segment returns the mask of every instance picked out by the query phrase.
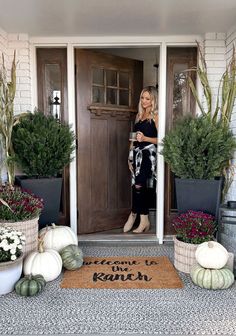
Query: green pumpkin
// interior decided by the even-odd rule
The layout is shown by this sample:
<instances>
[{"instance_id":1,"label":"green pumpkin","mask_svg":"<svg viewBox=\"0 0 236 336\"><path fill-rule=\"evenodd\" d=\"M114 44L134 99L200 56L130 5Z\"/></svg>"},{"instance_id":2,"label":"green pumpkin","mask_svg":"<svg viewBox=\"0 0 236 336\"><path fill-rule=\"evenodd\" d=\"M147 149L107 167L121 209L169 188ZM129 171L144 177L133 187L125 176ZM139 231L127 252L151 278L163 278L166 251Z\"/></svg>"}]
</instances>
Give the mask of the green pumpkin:
<instances>
[{"instance_id":1,"label":"green pumpkin","mask_svg":"<svg viewBox=\"0 0 236 336\"><path fill-rule=\"evenodd\" d=\"M46 283L46 282L43 276L38 274L37 275L33 275L31 274L20 279L15 285L15 289L16 293L22 296L32 296L36 295L42 291Z\"/></svg>"},{"instance_id":2,"label":"green pumpkin","mask_svg":"<svg viewBox=\"0 0 236 336\"><path fill-rule=\"evenodd\" d=\"M83 255L82 250L76 245L72 244L63 248L60 252L61 258L62 258L63 266L68 270L74 270L80 268L83 264Z\"/></svg>"},{"instance_id":3,"label":"green pumpkin","mask_svg":"<svg viewBox=\"0 0 236 336\"><path fill-rule=\"evenodd\" d=\"M192 278L193 283L201 287L201 288L217 290L215 289L225 289L230 287L234 282L234 275L231 270L227 268L215 269L207 269L202 267L198 264L197 264L192 267L192 268L190 272L191 280Z\"/></svg>"}]
</instances>

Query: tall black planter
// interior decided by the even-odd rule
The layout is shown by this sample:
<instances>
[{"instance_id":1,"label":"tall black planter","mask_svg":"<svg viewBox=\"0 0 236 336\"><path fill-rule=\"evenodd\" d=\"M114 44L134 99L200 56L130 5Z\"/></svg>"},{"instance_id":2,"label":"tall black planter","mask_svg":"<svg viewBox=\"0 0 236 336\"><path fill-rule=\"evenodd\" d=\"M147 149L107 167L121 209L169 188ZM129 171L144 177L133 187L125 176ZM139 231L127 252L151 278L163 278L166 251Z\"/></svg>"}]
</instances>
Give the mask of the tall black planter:
<instances>
[{"instance_id":1,"label":"tall black planter","mask_svg":"<svg viewBox=\"0 0 236 336\"><path fill-rule=\"evenodd\" d=\"M175 181L176 190L177 208L180 213L186 212L188 210L203 211L211 214L218 218L218 211L221 199L222 183L222 179L211 180L193 179L184 179L176 178Z\"/></svg>"},{"instance_id":2,"label":"tall black planter","mask_svg":"<svg viewBox=\"0 0 236 336\"><path fill-rule=\"evenodd\" d=\"M29 190L37 196L43 199L44 204L44 208L40 216L39 221L39 229L43 228L48 224L57 223L59 218L60 202L61 198L62 178L40 178L38 179L28 178L25 176L16 176L16 184L20 186L24 189Z\"/></svg>"}]
</instances>

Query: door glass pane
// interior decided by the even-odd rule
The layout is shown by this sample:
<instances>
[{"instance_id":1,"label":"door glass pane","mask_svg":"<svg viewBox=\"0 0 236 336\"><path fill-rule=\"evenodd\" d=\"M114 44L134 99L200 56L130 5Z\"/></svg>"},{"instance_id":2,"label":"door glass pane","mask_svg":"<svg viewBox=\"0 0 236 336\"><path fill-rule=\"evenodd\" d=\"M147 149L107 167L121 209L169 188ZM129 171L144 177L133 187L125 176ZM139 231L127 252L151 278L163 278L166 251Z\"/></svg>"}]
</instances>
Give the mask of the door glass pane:
<instances>
[{"instance_id":1,"label":"door glass pane","mask_svg":"<svg viewBox=\"0 0 236 336\"><path fill-rule=\"evenodd\" d=\"M119 93L119 105L124 105L129 106L129 91L127 90L120 90Z\"/></svg>"},{"instance_id":2,"label":"door glass pane","mask_svg":"<svg viewBox=\"0 0 236 336\"><path fill-rule=\"evenodd\" d=\"M107 88L106 103L109 104L115 104L116 106L117 102L117 91L118 90L114 89Z\"/></svg>"},{"instance_id":3,"label":"door glass pane","mask_svg":"<svg viewBox=\"0 0 236 336\"><path fill-rule=\"evenodd\" d=\"M45 64L45 83L47 102L47 113L49 114L53 114L55 117L60 118L60 114L61 94L61 80L62 76L61 71L59 64Z\"/></svg>"},{"instance_id":4,"label":"door glass pane","mask_svg":"<svg viewBox=\"0 0 236 336\"><path fill-rule=\"evenodd\" d=\"M189 108L190 110L190 103L188 93L189 89L188 86L187 73L183 71L187 69L188 69L188 64L175 64L173 68L174 74L173 98L173 122L180 117L190 113Z\"/></svg>"},{"instance_id":5,"label":"door glass pane","mask_svg":"<svg viewBox=\"0 0 236 336\"><path fill-rule=\"evenodd\" d=\"M104 103L104 88L100 87L93 86L92 91L92 102L95 103Z\"/></svg>"},{"instance_id":6,"label":"door glass pane","mask_svg":"<svg viewBox=\"0 0 236 336\"><path fill-rule=\"evenodd\" d=\"M119 86L123 88L129 88L129 73L125 72L120 72L119 75Z\"/></svg>"},{"instance_id":7,"label":"door glass pane","mask_svg":"<svg viewBox=\"0 0 236 336\"><path fill-rule=\"evenodd\" d=\"M104 70L99 68L93 68L92 73L92 78L93 84L104 85Z\"/></svg>"},{"instance_id":8,"label":"door glass pane","mask_svg":"<svg viewBox=\"0 0 236 336\"><path fill-rule=\"evenodd\" d=\"M117 86L117 71L113 70L106 70L106 76L107 86Z\"/></svg>"}]
</instances>

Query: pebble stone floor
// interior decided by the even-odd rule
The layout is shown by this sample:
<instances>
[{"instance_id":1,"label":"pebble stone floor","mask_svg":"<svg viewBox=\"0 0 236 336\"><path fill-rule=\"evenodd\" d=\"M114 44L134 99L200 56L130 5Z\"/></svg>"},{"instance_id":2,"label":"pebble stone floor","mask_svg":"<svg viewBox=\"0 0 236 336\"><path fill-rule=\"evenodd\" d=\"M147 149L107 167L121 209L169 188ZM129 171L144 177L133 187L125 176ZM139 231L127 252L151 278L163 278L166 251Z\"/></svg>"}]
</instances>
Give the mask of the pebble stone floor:
<instances>
[{"instance_id":1,"label":"pebble stone floor","mask_svg":"<svg viewBox=\"0 0 236 336\"><path fill-rule=\"evenodd\" d=\"M113 336L122 334L133 335L236 335L236 285L234 284L230 289L213 291L205 290L193 285L189 277L183 273L179 273L184 285L184 289L160 289L154 290L144 289L140 290L88 289L60 289L61 277L47 284L43 292L37 296L29 298L20 297L13 292L4 296L0 296L0 335L75 335L86 334L91 336L104 334ZM128 244L117 247L112 244L85 244L81 243L80 246L86 256L106 257L111 256L152 256L167 255L173 263L173 246L170 242L162 245Z\"/></svg>"}]
</instances>

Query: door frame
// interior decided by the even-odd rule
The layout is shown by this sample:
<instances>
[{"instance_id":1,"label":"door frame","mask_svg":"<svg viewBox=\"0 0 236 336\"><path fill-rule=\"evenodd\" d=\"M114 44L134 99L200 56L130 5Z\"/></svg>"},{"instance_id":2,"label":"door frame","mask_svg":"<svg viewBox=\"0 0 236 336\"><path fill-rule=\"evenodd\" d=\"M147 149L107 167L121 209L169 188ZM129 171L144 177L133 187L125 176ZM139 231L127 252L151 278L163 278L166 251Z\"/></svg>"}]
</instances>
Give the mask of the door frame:
<instances>
[{"instance_id":1,"label":"door frame","mask_svg":"<svg viewBox=\"0 0 236 336\"><path fill-rule=\"evenodd\" d=\"M99 37L95 36L67 37L34 37L30 39L30 53L32 61L31 65L32 81L32 106L37 106L37 90L36 47L67 47L67 69L68 91L68 119L74 131L76 131L75 83L75 61L74 52L75 48L89 48L93 49L100 48L113 48L160 47L159 64L159 93L158 102L159 110L164 112L159 114L158 143L158 153L157 158L158 162L157 169L158 172L156 206L157 211L156 222L156 238L159 244L163 244L164 238L164 161L163 156L159 154L161 148L160 143L165 135L166 107L167 48L168 46L179 47L196 46L196 40L201 44L203 40L202 36L197 35L179 36L131 36L123 37L105 36ZM73 154L75 158L70 165L70 226L77 235L77 190L75 181L77 180L76 169L77 162L76 153ZM199 92L202 91L199 80L197 80L197 88Z\"/></svg>"}]
</instances>

